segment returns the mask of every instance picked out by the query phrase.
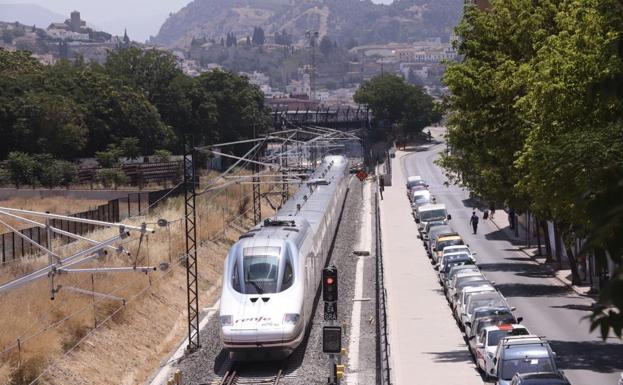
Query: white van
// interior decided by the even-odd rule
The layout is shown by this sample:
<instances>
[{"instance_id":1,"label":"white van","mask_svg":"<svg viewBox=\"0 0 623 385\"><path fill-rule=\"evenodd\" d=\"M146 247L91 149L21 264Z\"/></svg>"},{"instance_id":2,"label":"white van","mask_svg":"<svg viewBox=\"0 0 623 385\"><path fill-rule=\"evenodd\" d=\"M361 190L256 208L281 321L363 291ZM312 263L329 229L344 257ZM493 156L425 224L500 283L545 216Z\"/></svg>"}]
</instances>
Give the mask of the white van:
<instances>
[{"instance_id":1,"label":"white van","mask_svg":"<svg viewBox=\"0 0 623 385\"><path fill-rule=\"evenodd\" d=\"M445 223L452 218L447 212L445 204L426 204L417 208L415 215L415 220L418 225L418 229L421 231L428 222L433 221L442 221Z\"/></svg>"}]
</instances>

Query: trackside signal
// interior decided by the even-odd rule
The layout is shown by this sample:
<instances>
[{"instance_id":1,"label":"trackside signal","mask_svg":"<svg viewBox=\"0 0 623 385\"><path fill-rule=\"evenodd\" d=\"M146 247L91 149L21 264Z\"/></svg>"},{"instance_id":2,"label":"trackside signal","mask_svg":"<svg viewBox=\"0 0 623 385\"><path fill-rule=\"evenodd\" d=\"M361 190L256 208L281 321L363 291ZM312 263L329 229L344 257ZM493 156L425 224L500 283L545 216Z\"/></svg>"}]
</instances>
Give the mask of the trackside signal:
<instances>
[{"instance_id":1,"label":"trackside signal","mask_svg":"<svg viewBox=\"0 0 623 385\"><path fill-rule=\"evenodd\" d=\"M324 269L322 273L323 289L323 301L328 302L336 302L338 299L338 284L337 269L335 266L331 266Z\"/></svg>"}]
</instances>

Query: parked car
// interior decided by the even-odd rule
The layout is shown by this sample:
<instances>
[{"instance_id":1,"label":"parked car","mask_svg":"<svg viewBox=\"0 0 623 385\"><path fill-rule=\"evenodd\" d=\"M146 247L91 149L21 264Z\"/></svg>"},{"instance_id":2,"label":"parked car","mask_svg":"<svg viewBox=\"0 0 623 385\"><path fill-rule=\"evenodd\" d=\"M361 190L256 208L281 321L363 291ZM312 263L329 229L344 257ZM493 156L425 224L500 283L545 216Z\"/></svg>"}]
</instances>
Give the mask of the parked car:
<instances>
[{"instance_id":1,"label":"parked car","mask_svg":"<svg viewBox=\"0 0 623 385\"><path fill-rule=\"evenodd\" d=\"M438 235L456 234L452 227L448 225L444 222L441 222L444 224L439 224L432 226L425 225L430 229L427 231L421 233L422 237L425 242L425 246L427 247L427 252L429 251L428 249L432 240L435 240ZM438 223L438 221L434 221L433 223Z\"/></svg>"},{"instance_id":2,"label":"parked car","mask_svg":"<svg viewBox=\"0 0 623 385\"><path fill-rule=\"evenodd\" d=\"M570 385L569 381L561 371L557 372L531 373L519 374L515 374L511 382L511 385ZM623 375L619 381L621 385L623 385Z\"/></svg>"},{"instance_id":3,"label":"parked car","mask_svg":"<svg viewBox=\"0 0 623 385\"><path fill-rule=\"evenodd\" d=\"M421 231L423 229L427 222L434 221L446 221L451 220L451 216L447 212L445 204L425 204L427 205L420 206L415 213L415 220L418 225L418 229Z\"/></svg>"},{"instance_id":4,"label":"parked car","mask_svg":"<svg viewBox=\"0 0 623 385\"><path fill-rule=\"evenodd\" d=\"M433 202L433 197L429 190L423 189L411 189L409 195L412 209L415 210L420 206L425 204L429 204Z\"/></svg>"},{"instance_id":5,"label":"parked car","mask_svg":"<svg viewBox=\"0 0 623 385\"><path fill-rule=\"evenodd\" d=\"M499 343L493 362L494 366L490 369L489 374L493 377L497 378L497 385L510 385L513 378L516 374L532 373L551 372L558 373L559 371L555 361L555 354L548 343L544 338L534 335L528 335L526 336L511 336L503 338Z\"/></svg>"},{"instance_id":6,"label":"parked car","mask_svg":"<svg viewBox=\"0 0 623 385\"><path fill-rule=\"evenodd\" d=\"M515 308L509 306L506 300L499 291L490 291L488 292L476 293L468 298L465 305L459 314L461 320L461 324L465 326L467 322L471 322L477 309L485 309L490 308L494 309L498 308L507 308L514 312Z\"/></svg>"},{"instance_id":7,"label":"parked car","mask_svg":"<svg viewBox=\"0 0 623 385\"><path fill-rule=\"evenodd\" d=\"M447 226L446 221L429 221L420 233L419 237L421 238L423 242L425 247L427 247L427 243L429 239L429 235L435 227L446 226L447 230L448 228L450 232L453 232L452 228L448 225Z\"/></svg>"},{"instance_id":8,"label":"parked car","mask_svg":"<svg viewBox=\"0 0 623 385\"><path fill-rule=\"evenodd\" d=\"M496 354L499 341L503 338L508 336L527 335L531 334L525 326L517 324L502 324L500 325L488 326L482 329L478 335L474 335L469 338L469 347L474 355L477 366L484 374L486 379L489 379L489 374L494 365L493 360Z\"/></svg>"},{"instance_id":9,"label":"parked car","mask_svg":"<svg viewBox=\"0 0 623 385\"><path fill-rule=\"evenodd\" d=\"M460 273L455 276L452 281L448 287L447 294L448 301L453 305L456 298L461 289L471 282L489 282L479 270L478 272Z\"/></svg>"},{"instance_id":10,"label":"parked car","mask_svg":"<svg viewBox=\"0 0 623 385\"><path fill-rule=\"evenodd\" d=\"M462 272L480 272L479 268L475 265L462 265L458 266L454 266L449 270L444 279L442 283L444 287L444 290L447 290L453 280L454 276Z\"/></svg>"},{"instance_id":11,"label":"parked car","mask_svg":"<svg viewBox=\"0 0 623 385\"><path fill-rule=\"evenodd\" d=\"M465 334L468 339L473 335L478 335L482 329L488 326L504 324L519 324L524 319L521 317L515 317L511 309L502 307L498 308L486 307L476 309L472 318L472 320L465 323Z\"/></svg>"},{"instance_id":12,"label":"parked car","mask_svg":"<svg viewBox=\"0 0 623 385\"><path fill-rule=\"evenodd\" d=\"M436 249L436 245L440 237L441 238L451 236L458 236L458 233L454 232L440 231L432 231L429 235L429 237L427 245L427 254L432 257L433 249ZM432 229L435 230L437 229Z\"/></svg>"},{"instance_id":13,"label":"parked car","mask_svg":"<svg viewBox=\"0 0 623 385\"><path fill-rule=\"evenodd\" d=\"M438 238L431 252L432 257L434 262L438 262L443 252L444 248L448 246L459 245L463 245L464 243L463 239L458 235L450 235L442 237L438 237Z\"/></svg>"},{"instance_id":14,"label":"parked car","mask_svg":"<svg viewBox=\"0 0 623 385\"><path fill-rule=\"evenodd\" d=\"M420 185L423 186L428 187L427 183L423 180L421 176L411 176L407 177L406 187L407 193L408 194L412 187Z\"/></svg>"},{"instance_id":15,"label":"parked car","mask_svg":"<svg viewBox=\"0 0 623 385\"><path fill-rule=\"evenodd\" d=\"M468 265L475 266L473 259L468 255L464 253L452 253L446 255L439 264L434 267L437 271L440 284L444 285L444 281L447 275L452 267L459 266Z\"/></svg>"},{"instance_id":16,"label":"parked car","mask_svg":"<svg viewBox=\"0 0 623 385\"><path fill-rule=\"evenodd\" d=\"M434 253L436 253L437 248L437 244L442 238L451 237L456 237L460 238L459 234L455 232L447 233L449 232L434 232L429 236L428 251L429 255L432 257Z\"/></svg>"},{"instance_id":17,"label":"parked car","mask_svg":"<svg viewBox=\"0 0 623 385\"><path fill-rule=\"evenodd\" d=\"M464 244L462 245L456 245L446 246L443 251L442 254L442 259L445 254L452 253L460 253L460 252L468 254L476 263L475 255L478 253L475 253L470 250L468 245Z\"/></svg>"},{"instance_id":18,"label":"parked car","mask_svg":"<svg viewBox=\"0 0 623 385\"><path fill-rule=\"evenodd\" d=\"M494 288L493 283L485 283L477 285L470 285L466 287L460 292L458 300L455 305L454 310L454 315L461 328L464 329L464 323L471 320L470 315L466 313L467 304L470 298L474 295L484 293L495 293L498 291Z\"/></svg>"}]
</instances>

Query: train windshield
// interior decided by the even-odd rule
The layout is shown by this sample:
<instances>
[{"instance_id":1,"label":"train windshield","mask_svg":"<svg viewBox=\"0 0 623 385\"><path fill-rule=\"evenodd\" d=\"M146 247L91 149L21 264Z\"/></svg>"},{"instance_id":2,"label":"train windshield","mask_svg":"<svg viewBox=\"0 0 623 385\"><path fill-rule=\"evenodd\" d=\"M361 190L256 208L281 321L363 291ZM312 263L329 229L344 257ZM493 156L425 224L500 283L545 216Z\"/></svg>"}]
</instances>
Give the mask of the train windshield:
<instances>
[{"instance_id":1,"label":"train windshield","mask_svg":"<svg viewBox=\"0 0 623 385\"><path fill-rule=\"evenodd\" d=\"M280 284L281 247L252 247L243 249L242 265L236 263L233 274L232 281L235 290L245 294L265 294L276 293L280 288L281 292L291 286L293 278L293 271L290 258L286 258L283 268L284 270L281 285ZM240 277L242 277L242 285L241 283Z\"/></svg>"}]
</instances>

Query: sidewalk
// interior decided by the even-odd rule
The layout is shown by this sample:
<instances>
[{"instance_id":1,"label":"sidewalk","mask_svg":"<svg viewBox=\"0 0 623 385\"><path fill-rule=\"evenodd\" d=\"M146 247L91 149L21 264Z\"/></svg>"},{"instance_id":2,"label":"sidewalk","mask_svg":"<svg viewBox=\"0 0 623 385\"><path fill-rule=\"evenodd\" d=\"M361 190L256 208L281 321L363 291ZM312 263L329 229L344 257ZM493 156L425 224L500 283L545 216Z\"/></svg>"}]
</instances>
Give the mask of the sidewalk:
<instances>
[{"instance_id":1,"label":"sidewalk","mask_svg":"<svg viewBox=\"0 0 623 385\"><path fill-rule=\"evenodd\" d=\"M458 327L455 322L422 244L417 237L417 230L404 189L405 178L400 163L400 158L405 152L399 152L392 160L393 180L392 186L385 187L384 200L380 201L383 250L383 256L385 267L385 287L387 291L387 305L390 352L390 365L394 384L399 385L411 384L426 385L448 384L455 385L479 385L484 384L475 367Z\"/></svg>"},{"instance_id":2,"label":"sidewalk","mask_svg":"<svg viewBox=\"0 0 623 385\"><path fill-rule=\"evenodd\" d=\"M523 253L534 261L551 269L554 277L574 291L579 295L591 297L590 290L590 285L586 284L580 285L574 285L571 278L572 274L570 269L558 269L548 263L545 257L538 256L538 248L524 246L519 248ZM489 219L499 230L504 231L507 236L511 239L520 242L526 242L522 237L516 237L515 232L510 227L507 213L503 210L497 210L494 218Z\"/></svg>"}]
</instances>

